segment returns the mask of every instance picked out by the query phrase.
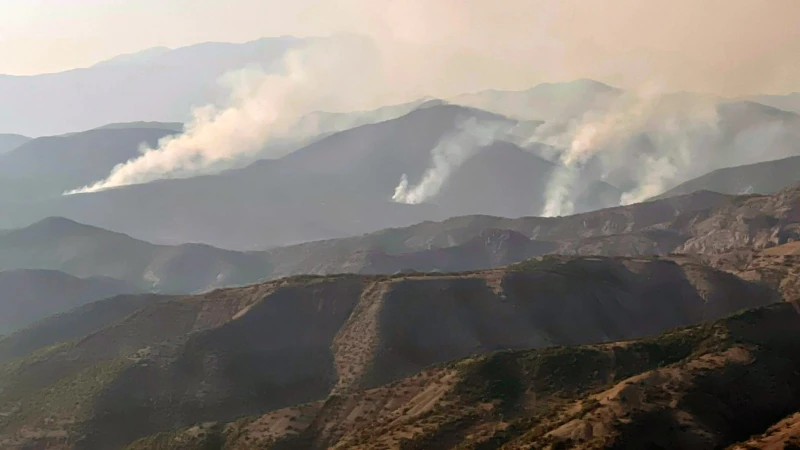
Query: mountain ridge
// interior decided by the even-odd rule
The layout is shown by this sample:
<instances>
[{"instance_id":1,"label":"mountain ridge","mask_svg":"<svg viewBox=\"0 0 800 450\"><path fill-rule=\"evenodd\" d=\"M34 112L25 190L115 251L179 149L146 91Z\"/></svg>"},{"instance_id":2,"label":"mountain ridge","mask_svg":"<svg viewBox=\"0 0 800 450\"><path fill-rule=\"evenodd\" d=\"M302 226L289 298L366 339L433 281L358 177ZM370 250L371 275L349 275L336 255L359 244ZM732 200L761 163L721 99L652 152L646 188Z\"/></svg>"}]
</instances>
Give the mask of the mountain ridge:
<instances>
[{"instance_id":1,"label":"mountain ridge","mask_svg":"<svg viewBox=\"0 0 800 450\"><path fill-rule=\"evenodd\" d=\"M42 350L0 366L4 374L0 394L0 410L8 411L11 404L46 436L73 423L86 433L74 448L115 448L152 433L211 420L225 420L323 399L330 393L341 395L383 385L410 376L433 364L492 351L621 339L639 336L776 301L776 292L685 258L668 259L551 257L507 268L461 274L376 276L344 275L321 277L295 277L247 287L224 289L197 296L154 303L83 338ZM16 411L0 420L6 445L18 442ZM75 386L64 391L47 389L51 382ZM86 399L76 398L85 388L97 393ZM53 405L46 411L39 411L40 404ZM68 415L79 422L63 422ZM181 414L173 414L179 402Z\"/></svg>"},{"instance_id":2,"label":"mountain ridge","mask_svg":"<svg viewBox=\"0 0 800 450\"><path fill-rule=\"evenodd\" d=\"M120 294L133 294L140 291L137 287L116 279L105 277L96 277L79 278L55 270L33 269L17 269L8 271L0 271L0 334L6 334L20 329L34 322L60 312L64 312L77 306Z\"/></svg>"}]
</instances>

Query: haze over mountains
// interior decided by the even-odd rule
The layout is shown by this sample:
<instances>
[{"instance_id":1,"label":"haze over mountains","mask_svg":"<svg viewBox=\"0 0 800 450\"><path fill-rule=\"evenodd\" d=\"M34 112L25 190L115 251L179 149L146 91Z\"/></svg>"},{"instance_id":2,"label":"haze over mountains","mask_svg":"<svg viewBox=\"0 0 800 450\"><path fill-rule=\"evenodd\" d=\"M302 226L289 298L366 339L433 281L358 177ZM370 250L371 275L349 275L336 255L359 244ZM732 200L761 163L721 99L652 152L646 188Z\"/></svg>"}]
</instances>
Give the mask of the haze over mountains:
<instances>
[{"instance_id":1,"label":"haze over mountains","mask_svg":"<svg viewBox=\"0 0 800 450\"><path fill-rule=\"evenodd\" d=\"M523 142L514 134L483 147L465 146L458 162L432 167L432 150L458 132L458 127L467 120L492 121L513 130L547 128L539 122L519 122L477 109L429 102L400 106L387 113L382 111L348 116L338 123L343 126L401 115L384 121L322 136L280 158L237 163L245 167L202 176L152 182L88 194L61 196L62 192L102 179L114 166L139 155L139 144L152 146L165 136L175 135L169 126L150 124L117 125L64 136L34 139L0 157L0 182L6 187L2 201L7 212L0 221L4 228L21 227L49 216L61 216L161 244L200 242L226 248L248 250L351 235L428 220L441 220L457 215L484 214L512 217L539 215L544 211L553 178L561 173L558 151L549 140ZM603 160L603 153L583 165L573 178L571 209L573 213L618 205L626 196L648 198L689 179L720 168L796 155L798 150L798 116L753 103L725 103L714 107L719 119L712 134L684 141L682 152L657 155L678 148L658 143L659 134L627 133L611 160ZM445 174L437 188L418 204L402 204L391 199L405 174L411 187L419 183L434 169ZM772 192L797 180L788 170L772 179L770 189L762 190L745 174L737 178L744 189L753 184L753 192ZM652 156L642 155L640 148L651 148ZM623 165L632 158L641 160L635 165ZM715 190L714 184L698 188Z\"/></svg>"},{"instance_id":2,"label":"haze over mountains","mask_svg":"<svg viewBox=\"0 0 800 450\"><path fill-rule=\"evenodd\" d=\"M113 122L131 122L143 120L169 122L186 120L193 106L202 105L220 98L225 93L217 82L226 72L255 64L269 66L280 60L285 51L300 43L300 39L289 37L267 38L242 44L211 42L175 49L153 49L130 55L123 55L88 68L76 69L65 72L30 76L0 76L0 103L4 105L0 112L0 132L14 132L34 137L60 134L94 128Z\"/></svg>"},{"instance_id":3,"label":"haze over mountains","mask_svg":"<svg viewBox=\"0 0 800 450\"><path fill-rule=\"evenodd\" d=\"M620 88L587 78L540 84L521 91L491 89L439 98L422 96L365 110L302 110L317 101L319 86L369 92L381 71L354 63L346 79L316 79L327 65L300 65L291 51L328 38L275 37L237 44L211 42L178 49L157 47L67 72L25 77L0 76L0 132L0 152L0 447L11 449L109 450L308 449L557 449L641 448L653 442L665 448L788 448L800 439L800 365L800 149L800 111L796 94L727 98L699 93ZM349 57L323 45L324 56ZM218 83L221 77L234 85L231 92Z\"/></svg>"}]
</instances>

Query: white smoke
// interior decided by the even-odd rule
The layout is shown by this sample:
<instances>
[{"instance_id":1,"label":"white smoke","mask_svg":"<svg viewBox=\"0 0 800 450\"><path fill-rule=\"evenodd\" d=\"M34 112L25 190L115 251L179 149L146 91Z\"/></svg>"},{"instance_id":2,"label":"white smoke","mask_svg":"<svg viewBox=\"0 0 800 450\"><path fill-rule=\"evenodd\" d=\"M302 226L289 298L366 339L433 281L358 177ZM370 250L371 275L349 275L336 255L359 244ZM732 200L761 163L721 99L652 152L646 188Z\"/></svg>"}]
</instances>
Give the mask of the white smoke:
<instances>
[{"instance_id":1,"label":"white smoke","mask_svg":"<svg viewBox=\"0 0 800 450\"><path fill-rule=\"evenodd\" d=\"M686 170L692 163L710 157L701 154L708 137L716 135L718 119L715 107L712 103L697 102L692 105L659 93L658 89L651 87L643 91L623 95L604 110L588 112L559 135L549 136L539 133L533 136L532 140L563 148L558 158L560 165L550 177L545 193L545 204L541 214L546 217L573 214L585 167L590 161L602 168L603 178L618 176L622 172L632 186L622 194L620 204L628 204L642 201L662 192L680 176L686 174ZM646 136L653 148L645 149L631 143L638 136Z\"/></svg>"},{"instance_id":2,"label":"white smoke","mask_svg":"<svg viewBox=\"0 0 800 450\"><path fill-rule=\"evenodd\" d=\"M457 123L457 131L442 138L437 145L431 152L431 165L423 175L421 180L416 186L410 187L407 175L403 174L399 183L395 189L392 200L399 203L412 204L420 204L430 199L440 191L455 169L459 167L467 160L476 154L481 148L489 145L499 137L501 132L507 132L509 127L507 123L499 121L479 122L474 117Z\"/></svg>"},{"instance_id":3,"label":"white smoke","mask_svg":"<svg viewBox=\"0 0 800 450\"><path fill-rule=\"evenodd\" d=\"M325 107L335 109L339 107L349 108L351 99L355 104L373 92L359 79L351 75L352 67L358 66L361 76L378 78L380 60L374 53L373 43L349 36L311 40L305 48L289 50L281 62L280 73L269 73L262 69L245 69L228 74L221 80L231 89L228 104L221 108L214 105L208 105L196 108L182 135L162 139L156 148L142 148L139 156L116 166L104 180L64 193L70 194L95 192L122 186L145 183L158 179L186 177L223 170L237 162L257 154L271 141L287 138L303 116Z\"/></svg>"},{"instance_id":4,"label":"white smoke","mask_svg":"<svg viewBox=\"0 0 800 450\"><path fill-rule=\"evenodd\" d=\"M545 197L545 203L541 215L544 217L554 217L571 214L574 210L574 206L573 193L576 187L576 181L579 176L578 171L572 168L562 166L556 168L548 181Z\"/></svg>"},{"instance_id":5,"label":"white smoke","mask_svg":"<svg viewBox=\"0 0 800 450\"><path fill-rule=\"evenodd\" d=\"M549 180L545 193L545 205L540 215L547 217L568 215L574 212L578 183L583 165L594 157L596 153L615 143L621 135L629 133L631 130L640 129L646 119L651 103L639 98L622 97L610 110L600 111L589 111L575 124L564 133L554 136L534 136L533 140L540 140L557 147L567 148L558 156L561 167L556 168Z\"/></svg>"}]
</instances>

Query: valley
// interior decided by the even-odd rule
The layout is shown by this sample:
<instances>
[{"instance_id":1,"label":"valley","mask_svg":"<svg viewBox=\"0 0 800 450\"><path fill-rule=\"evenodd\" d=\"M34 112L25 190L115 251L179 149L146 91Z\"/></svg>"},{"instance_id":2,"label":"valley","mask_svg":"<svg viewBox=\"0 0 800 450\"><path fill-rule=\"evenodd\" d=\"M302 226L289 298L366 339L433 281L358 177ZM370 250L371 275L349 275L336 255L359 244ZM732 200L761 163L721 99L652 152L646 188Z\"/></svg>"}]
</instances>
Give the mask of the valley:
<instances>
[{"instance_id":1,"label":"valley","mask_svg":"<svg viewBox=\"0 0 800 450\"><path fill-rule=\"evenodd\" d=\"M51 2L0 1L0 450L613 450L670 449L787 450L800 448L800 99L796 2L662 2L408 0Z\"/></svg>"}]
</instances>

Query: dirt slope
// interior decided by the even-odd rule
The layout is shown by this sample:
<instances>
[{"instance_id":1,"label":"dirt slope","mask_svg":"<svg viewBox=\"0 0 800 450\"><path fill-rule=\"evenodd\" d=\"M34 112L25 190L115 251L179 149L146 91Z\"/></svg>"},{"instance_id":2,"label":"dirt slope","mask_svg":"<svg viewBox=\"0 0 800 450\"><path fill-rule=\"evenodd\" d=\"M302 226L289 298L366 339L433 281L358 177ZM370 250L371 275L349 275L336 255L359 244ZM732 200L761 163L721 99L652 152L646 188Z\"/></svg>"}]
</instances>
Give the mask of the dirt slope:
<instances>
[{"instance_id":1,"label":"dirt slope","mask_svg":"<svg viewBox=\"0 0 800 450\"><path fill-rule=\"evenodd\" d=\"M495 353L428 368L422 372L378 388L369 389L226 424L210 424L200 433L197 427L142 439L129 446L128 450L209 448L211 442L224 449L425 449L429 448L488 449L617 449L670 448L715 449L793 448L800 436L796 412L800 404L800 317L791 306L783 303L737 314L718 322L679 329L651 338L607 344Z\"/></svg>"},{"instance_id":2,"label":"dirt slope","mask_svg":"<svg viewBox=\"0 0 800 450\"><path fill-rule=\"evenodd\" d=\"M78 339L52 346L0 366L0 440L6 448L18 448L26 442L46 442L79 449L114 448L153 433L208 422L224 422L325 399L331 394L346 395L397 381L434 364L498 350L611 341L655 334L665 329L717 318L741 309L768 304L780 298L776 292L700 264L688 258L658 259L548 257L503 269L447 275L432 275L296 277L242 288L226 289L149 305L116 323ZM430 391L425 398L435 399L439 391Z\"/></svg>"}]
</instances>

